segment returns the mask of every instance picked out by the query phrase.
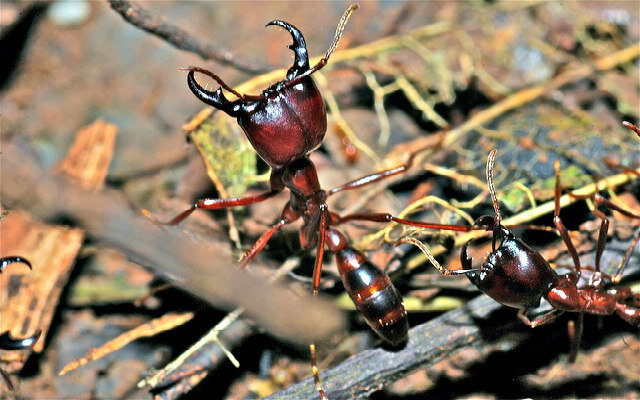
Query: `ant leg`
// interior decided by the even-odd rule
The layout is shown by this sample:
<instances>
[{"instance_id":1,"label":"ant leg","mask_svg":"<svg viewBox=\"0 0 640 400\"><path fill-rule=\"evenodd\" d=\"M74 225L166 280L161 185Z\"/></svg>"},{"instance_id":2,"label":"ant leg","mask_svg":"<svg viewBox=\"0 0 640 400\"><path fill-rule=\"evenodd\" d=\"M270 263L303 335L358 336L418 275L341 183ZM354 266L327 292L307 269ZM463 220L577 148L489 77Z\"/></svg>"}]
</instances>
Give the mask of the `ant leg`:
<instances>
[{"instance_id":1,"label":"ant leg","mask_svg":"<svg viewBox=\"0 0 640 400\"><path fill-rule=\"evenodd\" d=\"M316 257L313 273L312 288L313 298L316 299L319 290L321 273L326 233L328 208L325 202L319 206L320 215L319 232ZM316 348L314 343L309 343L313 375L317 390L320 395L322 400L328 400L328 398L322 384L319 374L319 369L317 365Z\"/></svg>"},{"instance_id":2,"label":"ant leg","mask_svg":"<svg viewBox=\"0 0 640 400\"><path fill-rule=\"evenodd\" d=\"M619 266L617 271L614 275L612 279L613 283L618 283L620 280L631 256L633 250L640 239L640 230L636 237L631 243L626 252Z\"/></svg>"},{"instance_id":3,"label":"ant leg","mask_svg":"<svg viewBox=\"0 0 640 400\"><path fill-rule=\"evenodd\" d=\"M560 178L560 165L558 160L554 163L556 183L555 184L555 193L554 198L555 202L554 215L554 223L559 231L562 238L570 253L573 260L578 278L581 274L580 261L575 247L572 242L568 232L561 219L559 214L560 210L561 183Z\"/></svg>"},{"instance_id":4,"label":"ant leg","mask_svg":"<svg viewBox=\"0 0 640 400\"><path fill-rule=\"evenodd\" d=\"M395 217L388 213L354 213L342 217L338 216L336 224L341 224L348 221L366 221L383 223L394 222L405 225L440 230L448 230L464 232L475 230L487 229L483 226L453 225L429 223L415 220L403 219Z\"/></svg>"},{"instance_id":5,"label":"ant leg","mask_svg":"<svg viewBox=\"0 0 640 400\"><path fill-rule=\"evenodd\" d=\"M599 232L598 240L597 244L595 260L595 269L596 273L600 273L600 263L602 254L604 250L606 240L609 226L609 221L607 217L600 211L595 209L591 211L594 215L602 220L601 226Z\"/></svg>"},{"instance_id":6,"label":"ant leg","mask_svg":"<svg viewBox=\"0 0 640 400\"><path fill-rule=\"evenodd\" d=\"M327 197L344 190L349 190L362 187L372 183L377 182L391 176L406 172L412 166L415 155L413 152L405 164L376 173L365 176L339 186L327 191Z\"/></svg>"},{"instance_id":7,"label":"ant leg","mask_svg":"<svg viewBox=\"0 0 640 400\"><path fill-rule=\"evenodd\" d=\"M239 268L245 268L248 263L263 249L266 244L273 234L286 224L289 222L282 218L279 222L274 225L259 238L254 244L251 249L244 254L241 258L238 263Z\"/></svg>"},{"instance_id":8,"label":"ant leg","mask_svg":"<svg viewBox=\"0 0 640 400\"><path fill-rule=\"evenodd\" d=\"M570 363L574 363L576 359L580 346L583 333L584 319L584 313L580 312L577 322L572 321L574 320L569 321L568 326L568 335L571 341L570 350L568 361Z\"/></svg>"},{"instance_id":9,"label":"ant leg","mask_svg":"<svg viewBox=\"0 0 640 400\"><path fill-rule=\"evenodd\" d=\"M285 225L294 221L300 217L298 213L292 209L288 201L281 214L281 219L261 236L254 244L250 250L245 253L239 261L239 267L244 268L264 247L273 234Z\"/></svg>"},{"instance_id":10,"label":"ant leg","mask_svg":"<svg viewBox=\"0 0 640 400\"><path fill-rule=\"evenodd\" d=\"M273 190L261 193L257 195L240 198L210 199L199 199L191 208L186 210L179 214L168 222L162 222L157 220L149 215L148 212L143 212L147 217L151 219L154 223L162 225L177 225L190 215L197 209L204 209L211 210L222 209L246 205L257 203L268 199L274 196L280 192L280 190Z\"/></svg>"},{"instance_id":11,"label":"ant leg","mask_svg":"<svg viewBox=\"0 0 640 400\"><path fill-rule=\"evenodd\" d=\"M559 315L565 311L555 309L532 320L529 319L526 314L526 310L520 309L518 312L518 318L523 322L533 328L548 323L553 320Z\"/></svg>"}]
</instances>

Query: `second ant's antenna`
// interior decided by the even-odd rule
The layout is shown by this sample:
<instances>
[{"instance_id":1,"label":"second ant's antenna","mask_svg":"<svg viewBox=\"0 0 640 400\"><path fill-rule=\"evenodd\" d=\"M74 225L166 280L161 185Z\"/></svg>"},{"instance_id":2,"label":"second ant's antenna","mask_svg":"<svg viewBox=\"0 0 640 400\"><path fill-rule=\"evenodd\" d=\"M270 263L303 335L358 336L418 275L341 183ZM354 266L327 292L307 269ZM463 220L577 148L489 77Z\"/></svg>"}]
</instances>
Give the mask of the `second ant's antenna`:
<instances>
[{"instance_id":1,"label":"second ant's antenna","mask_svg":"<svg viewBox=\"0 0 640 400\"><path fill-rule=\"evenodd\" d=\"M496 217L495 218L495 226L500 225L501 221L501 215L499 205L495 191L493 183L493 169L495 157L497 150L493 149L490 153L488 157L487 165L486 170L486 176L488 184L493 206Z\"/></svg>"}]
</instances>

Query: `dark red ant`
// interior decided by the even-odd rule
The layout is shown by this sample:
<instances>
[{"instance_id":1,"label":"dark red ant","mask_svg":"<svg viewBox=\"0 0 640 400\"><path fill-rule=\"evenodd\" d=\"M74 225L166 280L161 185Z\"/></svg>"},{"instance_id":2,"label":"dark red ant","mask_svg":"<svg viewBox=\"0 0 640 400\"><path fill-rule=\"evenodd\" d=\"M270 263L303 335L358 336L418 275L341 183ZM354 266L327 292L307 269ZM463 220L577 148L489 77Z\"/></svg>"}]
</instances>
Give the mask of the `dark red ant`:
<instances>
[{"instance_id":1,"label":"dark red ant","mask_svg":"<svg viewBox=\"0 0 640 400\"><path fill-rule=\"evenodd\" d=\"M259 156L271 167L270 190L257 195L240 198L198 200L193 206L165 224L176 225L197 209L221 209L252 204L271 198L286 188L290 190L290 199L285 206L277 223L260 237L250 250L238 261L241 267L246 266L264 247L273 234L284 226L302 218L303 223L298 236L303 249L317 248L312 283L314 297L319 290L323 255L325 244L336 256L336 262L346 290L359 311L373 330L384 340L395 347L407 341L408 323L402 299L389 278L382 270L368 261L363 253L351 247L348 238L333 226L349 221L394 222L414 226L437 229L443 228L464 231L480 228L433 224L396 218L388 214L357 213L342 217L328 209L327 198L341 191L359 188L405 171L412 165L413 156L403 165L357 179L327 191L320 187L316 170L308 155L322 143L328 125L323 97L310 75L324 67L337 44L347 21L358 5L353 5L345 12L339 23L332 43L322 59L311 68L305 41L300 31L289 23L277 20L267 23L287 29L294 41L289 47L295 54L293 66L287 71L286 79L274 84L258 95L243 95L233 90L212 72L196 67L184 68L189 72L187 78L188 86L197 98L231 116L235 117ZM194 79L194 72L200 72L212 78L222 86L215 91L206 90ZM318 373L314 345L310 344L314 378L321 397L326 398ZM223 88L237 96L239 100L229 101L222 92Z\"/></svg>"},{"instance_id":2,"label":"dark red ant","mask_svg":"<svg viewBox=\"0 0 640 400\"><path fill-rule=\"evenodd\" d=\"M580 313L579 326L572 340L573 345L570 360L575 357L575 349L580 340L583 313L602 315L616 314L631 324L640 326L640 295L632 292L630 288L617 286L607 288L609 284L618 282L631 255L631 251L640 238L640 234L632 242L613 278L600 272L600 259L603 252L609 223L605 215L596 209L592 212L602 220L596 252L594 269L582 269L577 252L560 217L560 196L562 190L559 163L555 162L555 173L556 177L554 223L570 253L574 263L575 271L567 274L557 274L541 254L527 245L501 223L501 215L493 183L493 165L497 150L492 150L488 158L486 173L488 185L496 217L484 216L477 219L474 225L486 227L487 231L492 231L492 250L479 268L472 266L472 259L468 254L468 241L463 247L461 253L462 271L445 271L429 253L427 248L412 240L404 240L418 245L438 269L449 274L466 274L470 281L490 297L504 305L519 309L518 317L532 328L549 322L565 311ZM527 316L526 312L539 306L542 298L546 299L554 309L532 320ZM596 194L591 196L595 202L605 205L630 217L640 219L640 215L629 212ZM575 197L584 198L579 196L569 193Z\"/></svg>"},{"instance_id":3,"label":"dark red ant","mask_svg":"<svg viewBox=\"0 0 640 400\"><path fill-rule=\"evenodd\" d=\"M37 330L32 336L21 339L12 337L9 331L6 331L0 334L0 350L21 350L30 348L35 344L41 335L41 331ZM13 263L22 263L26 265L32 270L32 264L26 259L19 256L10 256L8 257L4 257L0 259L0 273L9 265ZM7 372L0 368L0 373L8 388L13 391L14 389L13 384Z\"/></svg>"}]
</instances>

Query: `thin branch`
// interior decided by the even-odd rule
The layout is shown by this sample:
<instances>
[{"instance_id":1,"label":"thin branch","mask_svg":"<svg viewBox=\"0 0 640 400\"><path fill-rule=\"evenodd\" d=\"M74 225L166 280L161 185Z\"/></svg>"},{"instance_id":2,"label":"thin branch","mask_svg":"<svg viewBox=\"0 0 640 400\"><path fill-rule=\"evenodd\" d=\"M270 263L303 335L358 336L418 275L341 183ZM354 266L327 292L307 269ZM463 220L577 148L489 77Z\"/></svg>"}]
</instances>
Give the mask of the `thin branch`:
<instances>
[{"instance_id":1,"label":"thin branch","mask_svg":"<svg viewBox=\"0 0 640 400\"><path fill-rule=\"evenodd\" d=\"M177 286L223 309L242 307L257 324L276 335L301 344L326 338L335 331L344 330L344 319L327 301L312 301L310 296L301 296L292 301L290 292L236 269L229 247L226 243L190 240L181 230L156 226L139 213L132 210L129 203L118 192L111 190L87 191L43 171L27 152L12 144L3 143L0 176L2 183L2 202L11 206L19 206L44 219L48 219L65 216L75 221L87 231L94 239L112 244L126 252L129 257L152 269L155 273L166 277Z\"/></svg>"},{"instance_id":2,"label":"thin branch","mask_svg":"<svg viewBox=\"0 0 640 400\"><path fill-rule=\"evenodd\" d=\"M360 352L332 369L320 372L324 388L331 400L365 398L378 390L420 368L425 368L432 365L462 348L486 345L476 320L485 318L492 312L502 306L483 294L462 308L448 312L422 325L410 329L408 344L400 350L394 351L377 348ZM316 387L312 377L276 393L266 399L284 399L305 398L309 399L317 397Z\"/></svg>"},{"instance_id":3,"label":"thin branch","mask_svg":"<svg viewBox=\"0 0 640 400\"><path fill-rule=\"evenodd\" d=\"M135 2L130 0L108 0L112 8L117 12L128 22L135 26L161 38L179 49L189 51L194 53L206 60L212 60L244 72L255 74L264 73L272 69L263 65L236 60L231 52L218 49L210 43L206 43L198 39L186 31L174 25L169 23L163 19L150 13Z\"/></svg>"}]
</instances>

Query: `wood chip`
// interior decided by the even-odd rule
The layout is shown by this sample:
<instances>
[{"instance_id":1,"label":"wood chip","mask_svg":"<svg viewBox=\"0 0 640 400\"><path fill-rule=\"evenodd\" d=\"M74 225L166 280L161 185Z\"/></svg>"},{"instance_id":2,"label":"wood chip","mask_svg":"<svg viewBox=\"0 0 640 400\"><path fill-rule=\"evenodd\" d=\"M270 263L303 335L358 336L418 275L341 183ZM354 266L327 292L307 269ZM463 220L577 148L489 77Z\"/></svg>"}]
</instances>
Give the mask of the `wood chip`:
<instances>
[{"instance_id":1,"label":"wood chip","mask_svg":"<svg viewBox=\"0 0 640 400\"><path fill-rule=\"evenodd\" d=\"M32 272L17 265L5 269L0 277L3 289L0 293L0 332L9 330L14 337L29 337L40 328L43 333L32 349L35 353L42 351L47 333L61 293L66 283L85 234L80 229L57 225L47 225L33 220L26 212L13 211L0 222L2 233L2 241L0 245L0 254L5 255L19 255L30 260L33 266ZM0 351L0 361L13 361L6 369L11 372L19 371L30 352L14 352Z\"/></svg>"},{"instance_id":2,"label":"wood chip","mask_svg":"<svg viewBox=\"0 0 640 400\"><path fill-rule=\"evenodd\" d=\"M113 154L115 139L117 132L117 127L98 118L96 122L82 129L77 133L76 138L65 159L57 165L56 170L69 178L83 187L89 189L99 189L103 186Z\"/></svg>"},{"instance_id":3,"label":"wood chip","mask_svg":"<svg viewBox=\"0 0 640 400\"><path fill-rule=\"evenodd\" d=\"M80 367L90 362L98 359L125 346L134 340L144 337L150 337L164 331L172 329L185 323L193 318L194 314L193 312L180 313L182 314L169 313L150 321L124 333L100 347L91 349L85 356L66 365L58 374L63 375Z\"/></svg>"},{"instance_id":4,"label":"wood chip","mask_svg":"<svg viewBox=\"0 0 640 400\"><path fill-rule=\"evenodd\" d=\"M84 232L80 229L57 225L48 225L34 220L27 213L16 210L5 216L0 223L2 238L0 245L0 256L19 255L29 260L33 266L32 272L17 265L6 269L0 277L3 289L0 293L0 333L9 330L14 337L28 337L38 330L44 332L30 351L0 351L0 361L7 364L5 369L10 372L16 372L21 370L31 351L38 353L42 351L47 333L61 294L67 282L75 259L83 240ZM102 187L112 158L117 127L98 120L77 133L76 139L65 159L61 161L55 169L83 187L94 190Z\"/></svg>"}]
</instances>

